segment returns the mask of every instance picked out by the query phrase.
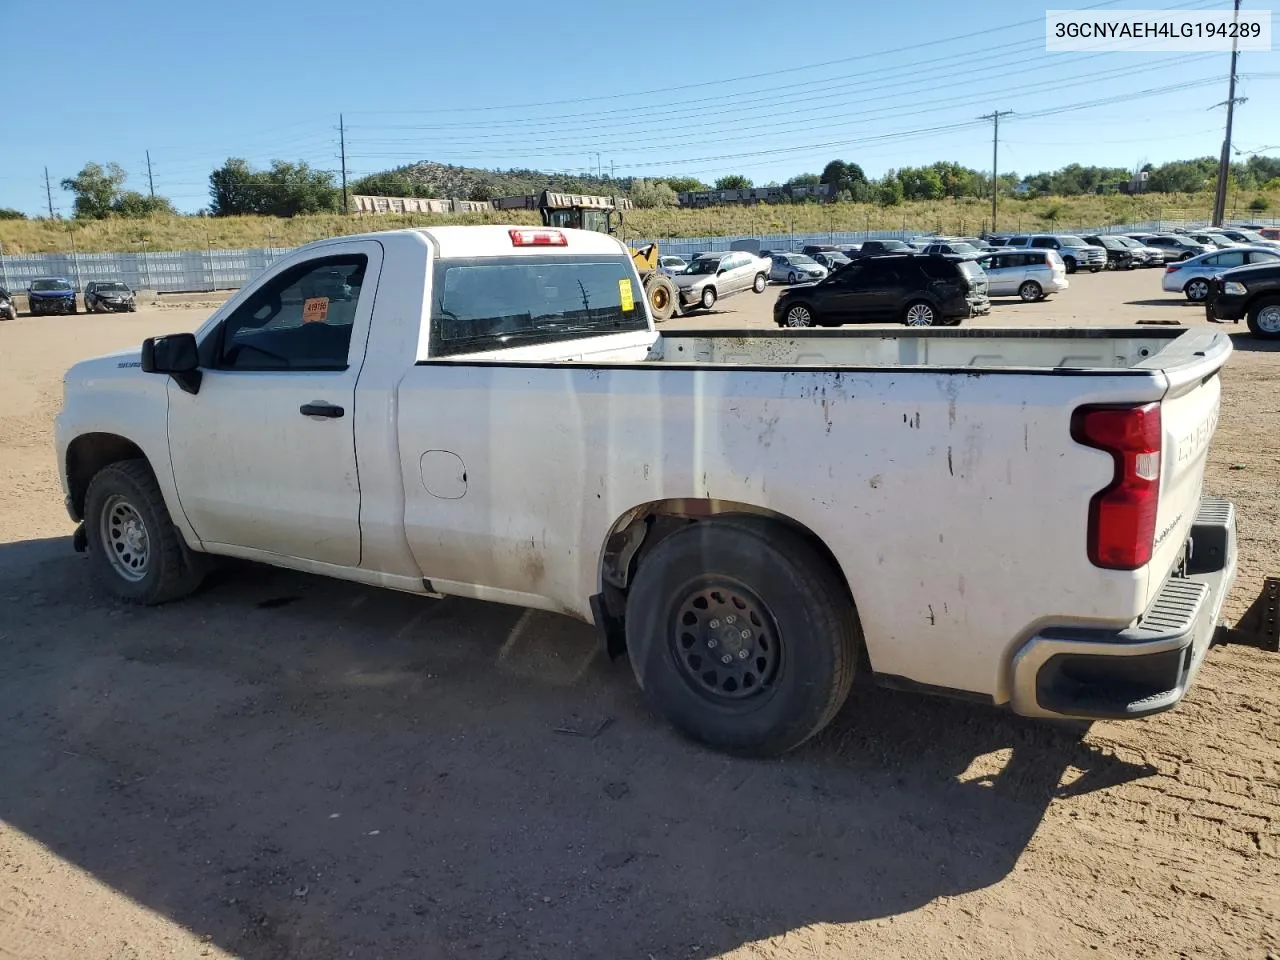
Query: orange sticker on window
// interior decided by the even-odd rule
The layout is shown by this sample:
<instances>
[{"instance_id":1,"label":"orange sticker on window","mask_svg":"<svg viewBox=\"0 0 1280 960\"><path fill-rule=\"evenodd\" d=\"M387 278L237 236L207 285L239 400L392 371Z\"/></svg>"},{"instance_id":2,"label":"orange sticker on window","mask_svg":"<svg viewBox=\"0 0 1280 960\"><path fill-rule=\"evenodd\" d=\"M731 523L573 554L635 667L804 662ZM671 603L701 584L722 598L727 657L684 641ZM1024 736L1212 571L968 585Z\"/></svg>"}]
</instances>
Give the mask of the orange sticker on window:
<instances>
[{"instance_id":1,"label":"orange sticker on window","mask_svg":"<svg viewBox=\"0 0 1280 960\"><path fill-rule=\"evenodd\" d=\"M316 297L304 299L302 319L304 323L321 322L326 321L329 303L329 297Z\"/></svg>"}]
</instances>

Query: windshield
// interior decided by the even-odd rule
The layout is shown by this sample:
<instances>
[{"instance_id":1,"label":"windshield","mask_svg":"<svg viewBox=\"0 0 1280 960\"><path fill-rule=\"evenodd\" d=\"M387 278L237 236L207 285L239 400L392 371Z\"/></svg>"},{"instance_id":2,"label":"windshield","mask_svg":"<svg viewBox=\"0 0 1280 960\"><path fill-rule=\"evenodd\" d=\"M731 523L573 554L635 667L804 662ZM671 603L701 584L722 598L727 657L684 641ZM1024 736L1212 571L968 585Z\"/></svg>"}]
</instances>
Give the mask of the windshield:
<instances>
[{"instance_id":1,"label":"windshield","mask_svg":"<svg viewBox=\"0 0 1280 960\"><path fill-rule=\"evenodd\" d=\"M1065 246L1072 246L1076 247L1089 245L1080 237L1071 235L1064 235L1059 238L1062 245Z\"/></svg>"},{"instance_id":2,"label":"windshield","mask_svg":"<svg viewBox=\"0 0 1280 960\"><path fill-rule=\"evenodd\" d=\"M715 274L719 267L720 262L720 258L709 258L700 258L689 264L683 273L694 275L700 275Z\"/></svg>"},{"instance_id":3,"label":"windshield","mask_svg":"<svg viewBox=\"0 0 1280 960\"><path fill-rule=\"evenodd\" d=\"M880 241L881 249L888 251L909 250L909 245L903 241L891 240ZM933 241L922 240L919 242L927 243Z\"/></svg>"},{"instance_id":4,"label":"windshield","mask_svg":"<svg viewBox=\"0 0 1280 960\"><path fill-rule=\"evenodd\" d=\"M1132 248L1138 248L1144 246L1137 241L1126 237L1114 237L1113 240L1122 246Z\"/></svg>"},{"instance_id":5,"label":"windshield","mask_svg":"<svg viewBox=\"0 0 1280 960\"><path fill-rule=\"evenodd\" d=\"M1256 242L1265 240L1266 239L1256 232L1241 230L1235 232L1237 236L1242 237L1250 242L1256 243Z\"/></svg>"},{"instance_id":6,"label":"windshield","mask_svg":"<svg viewBox=\"0 0 1280 960\"><path fill-rule=\"evenodd\" d=\"M464 259L442 259L437 262L432 289L431 356L438 357L649 329L642 288L636 281L630 258L593 255Z\"/></svg>"},{"instance_id":7,"label":"windshield","mask_svg":"<svg viewBox=\"0 0 1280 960\"><path fill-rule=\"evenodd\" d=\"M1105 248L1114 250L1123 248L1125 245L1116 239L1109 237L1099 237L1097 243Z\"/></svg>"},{"instance_id":8,"label":"windshield","mask_svg":"<svg viewBox=\"0 0 1280 960\"><path fill-rule=\"evenodd\" d=\"M958 242L949 244L952 253L961 254L974 254L980 251L970 243Z\"/></svg>"},{"instance_id":9,"label":"windshield","mask_svg":"<svg viewBox=\"0 0 1280 960\"><path fill-rule=\"evenodd\" d=\"M129 288L124 283L116 281L117 282L101 282L97 284L96 289L101 292L127 292Z\"/></svg>"},{"instance_id":10,"label":"windshield","mask_svg":"<svg viewBox=\"0 0 1280 960\"><path fill-rule=\"evenodd\" d=\"M31 286L31 290L46 292L63 292L72 290L70 283L64 280L54 279L36 279Z\"/></svg>"},{"instance_id":11,"label":"windshield","mask_svg":"<svg viewBox=\"0 0 1280 960\"><path fill-rule=\"evenodd\" d=\"M788 257L790 263L795 264L813 264L816 262L809 256L802 254L793 254Z\"/></svg>"}]
</instances>

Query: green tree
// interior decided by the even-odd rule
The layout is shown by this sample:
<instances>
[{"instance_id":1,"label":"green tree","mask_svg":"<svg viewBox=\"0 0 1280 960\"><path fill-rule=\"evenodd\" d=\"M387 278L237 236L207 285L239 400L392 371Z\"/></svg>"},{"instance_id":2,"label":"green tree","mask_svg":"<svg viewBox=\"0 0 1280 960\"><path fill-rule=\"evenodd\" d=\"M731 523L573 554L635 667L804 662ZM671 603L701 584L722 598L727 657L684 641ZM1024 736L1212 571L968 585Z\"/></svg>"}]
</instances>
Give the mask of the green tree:
<instances>
[{"instance_id":1,"label":"green tree","mask_svg":"<svg viewBox=\"0 0 1280 960\"><path fill-rule=\"evenodd\" d=\"M716 180L715 185L715 189L720 190L746 190L752 188L752 181L743 175L737 174L723 176Z\"/></svg>"},{"instance_id":2,"label":"green tree","mask_svg":"<svg viewBox=\"0 0 1280 960\"><path fill-rule=\"evenodd\" d=\"M80 219L104 219L111 214L113 205L127 176L122 168L116 163L108 163L106 167L91 162L85 165L75 177L63 179L61 183L62 188L74 194L74 216Z\"/></svg>"},{"instance_id":3,"label":"green tree","mask_svg":"<svg viewBox=\"0 0 1280 960\"><path fill-rule=\"evenodd\" d=\"M676 193L666 182L641 179L636 179L632 183L629 193L630 197L638 208L668 208L677 206L678 200Z\"/></svg>"},{"instance_id":4,"label":"green tree","mask_svg":"<svg viewBox=\"0 0 1280 960\"><path fill-rule=\"evenodd\" d=\"M819 178L820 183L832 185L835 189L837 196L852 196L857 199L859 185L866 185L868 181L862 168L858 164L837 159L828 162Z\"/></svg>"},{"instance_id":5,"label":"green tree","mask_svg":"<svg viewBox=\"0 0 1280 960\"><path fill-rule=\"evenodd\" d=\"M1270 208L1270 202L1268 198L1261 196L1257 196L1248 204L1248 209L1253 212L1263 212Z\"/></svg>"},{"instance_id":6,"label":"green tree","mask_svg":"<svg viewBox=\"0 0 1280 960\"><path fill-rule=\"evenodd\" d=\"M209 176L211 197L210 212L212 216L233 216L259 213L260 200L259 181L245 159L229 158L223 166L214 170Z\"/></svg>"},{"instance_id":7,"label":"green tree","mask_svg":"<svg viewBox=\"0 0 1280 960\"><path fill-rule=\"evenodd\" d=\"M112 202L112 211L119 216L127 218L142 218L158 215L176 215L177 211L169 199L162 196L151 196L135 191L124 191Z\"/></svg>"},{"instance_id":8,"label":"green tree","mask_svg":"<svg viewBox=\"0 0 1280 960\"><path fill-rule=\"evenodd\" d=\"M898 179L901 183L903 198L911 200L932 200L940 198L944 195L944 188L941 178L937 172L930 168L903 168L898 173Z\"/></svg>"},{"instance_id":9,"label":"green tree","mask_svg":"<svg viewBox=\"0 0 1280 960\"><path fill-rule=\"evenodd\" d=\"M818 174L806 173L792 177L786 181L786 186L815 186L822 182L821 178Z\"/></svg>"},{"instance_id":10,"label":"green tree","mask_svg":"<svg viewBox=\"0 0 1280 960\"><path fill-rule=\"evenodd\" d=\"M0 208L0 220L27 220L26 214L15 209L9 208Z\"/></svg>"},{"instance_id":11,"label":"green tree","mask_svg":"<svg viewBox=\"0 0 1280 960\"><path fill-rule=\"evenodd\" d=\"M412 197L417 195L416 186L408 177L401 173L392 171L369 175L350 182L350 193L364 195L390 197Z\"/></svg>"},{"instance_id":12,"label":"green tree","mask_svg":"<svg viewBox=\"0 0 1280 960\"><path fill-rule=\"evenodd\" d=\"M1157 166L1150 173L1146 189L1155 192L1195 192L1205 189L1211 185L1216 174L1218 163L1214 158L1207 157L1188 161L1175 161Z\"/></svg>"},{"instance_id":13,"label":"green tree","mask_svg":"<svg viewBox=\"0 0 1280 960\"><path fill-rule=\"evenodd\" d=\"M890 170L876 185L876 201L883 206L894 206L903 202L904 196L903 184L898 177L896 171Z\"/></svg>"},{"instance_id":14,"label":"green tree","mask_svg":"<svg viewBox=\"0 0 1280 960\"><path fill-rule=\"evenodd\" d=\"M693 192L704 191L709 189L708 185L694 177L673 177L671 178L666 178L666 182L672 189L678 193L685 192Z\"/></svg>"}]
</instances>

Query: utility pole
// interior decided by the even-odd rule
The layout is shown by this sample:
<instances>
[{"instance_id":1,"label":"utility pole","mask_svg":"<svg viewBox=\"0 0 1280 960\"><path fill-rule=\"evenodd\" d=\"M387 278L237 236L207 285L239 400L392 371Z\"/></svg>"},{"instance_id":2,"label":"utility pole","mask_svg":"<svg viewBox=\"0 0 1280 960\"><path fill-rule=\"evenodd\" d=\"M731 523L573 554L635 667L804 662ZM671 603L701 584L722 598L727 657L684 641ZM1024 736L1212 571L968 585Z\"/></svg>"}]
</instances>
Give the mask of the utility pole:
<instances>
[{"instance_id":1,"label":"utility pole","mask_svg":"<svg viewBox=\"0 0 1280 960\"><path fill-rule=\"evenodd\" d=\"M340 112L340 143L341 165L341 174L343 201L343 209L344 215L349 214L349 208L347 184L346 158L345 151L345 128L343 115Z\"/></svg>"},{"instance_id":2,"label":"utility pole","mask_svg":"<svg viewBox=\"0 0 1280 960\"><path fill-rule=\"evenodd\" d=\"M1217 227L1223 225L1227 195L1227 187L1229 174L1233 116L1233 109L1237 100L1235 96L1238 55L1238 39L1233 38L1230 68L1228 98L1225 104L1227 109L1225 135L1220 157L1213 217L1213 225ZM1234 0L1234 21L1238 27L1240 0Z\"/></svg>"},{"instance_id":3,"label":"utility pole","mask_svg":"<svg viewBox=\"0 0 1280 960\"><path fill-rule=\"evenodd\" d=\"M50 218L54 218L54 211L52 201L50 181L47 165L44 170L46 185L46 192L48 205L48 209Z\"/></svg>"},{"instance_id":4,"label":"utility pole","mask_svg":"<svg viewBox=\"0 0 1280 960\"><path fill-rule=\"evenodd\" d=\"M154 199L155 195L154 184L152 169L149 153L149 149L146 152L146 161L150 195Z\"/></svg>"},{"instance_id":5,"label":"utility pole","mask_svg":"<svg viewBox=\"0 0 1280 960\"><path fill-rule=\"evenodd\" d=\"M996 110L990 114L981 116L977 119L993 120L993 157L991 195L992 212L991 219L991 233L995 234L996 226L998 187L998 129L1000 116L1009 116L1013 111L1009 110L1002 111Z\"/></svg>"}]
</instances>

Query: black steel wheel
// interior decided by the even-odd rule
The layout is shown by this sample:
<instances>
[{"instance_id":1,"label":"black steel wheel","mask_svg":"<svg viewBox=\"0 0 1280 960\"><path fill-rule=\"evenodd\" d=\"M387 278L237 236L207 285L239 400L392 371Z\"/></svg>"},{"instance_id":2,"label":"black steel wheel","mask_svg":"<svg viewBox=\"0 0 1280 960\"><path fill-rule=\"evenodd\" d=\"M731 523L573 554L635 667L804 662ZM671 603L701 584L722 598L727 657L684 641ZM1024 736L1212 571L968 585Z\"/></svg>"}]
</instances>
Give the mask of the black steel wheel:
<instances>
[{"instance_id":1,"label":"black steel wheel","mask_svg":"<svg viewBox=\"0 0 1280 960\"><path fill-rule=\"evenodd\" d=\"M697 522L667 536L643 556L628 595L625 622L628 656L649 705L688 737L716 748L749 755L776 755L798 746L828 723L848 695L856 667L861 640L856 613L839 573L809 540L785 524L757 518L729 517Z\"/></svg>"},{"instance_id":2,"label":"black steel wheel","mask_svg":"<svg viewBox=\"0 0 1280 960\"><path fill-rule=\"evenodd\" d=\"M669 626L671 653L691 687L712 700L738 700L765 693L777 674L781 656L781 642L775 621L766 604L746 585L721 577L706 577L687 585L684 598L673 603L675 622Z\"/></svg>"}]
</instances>

